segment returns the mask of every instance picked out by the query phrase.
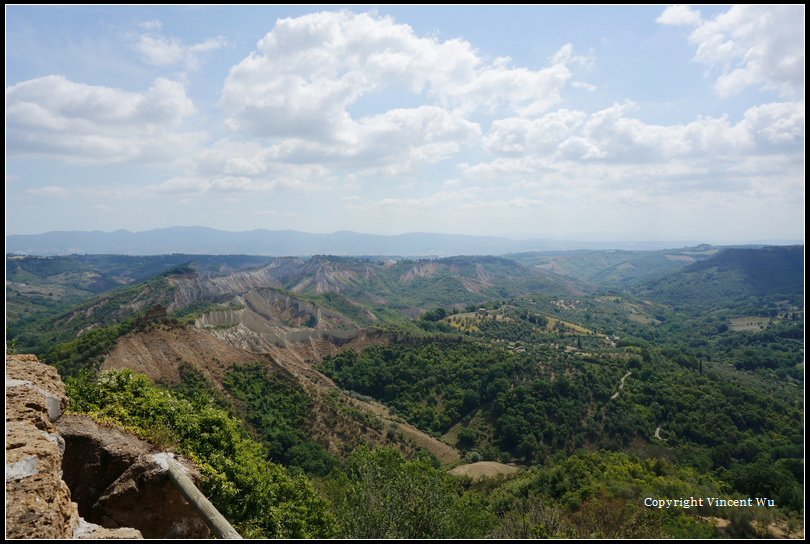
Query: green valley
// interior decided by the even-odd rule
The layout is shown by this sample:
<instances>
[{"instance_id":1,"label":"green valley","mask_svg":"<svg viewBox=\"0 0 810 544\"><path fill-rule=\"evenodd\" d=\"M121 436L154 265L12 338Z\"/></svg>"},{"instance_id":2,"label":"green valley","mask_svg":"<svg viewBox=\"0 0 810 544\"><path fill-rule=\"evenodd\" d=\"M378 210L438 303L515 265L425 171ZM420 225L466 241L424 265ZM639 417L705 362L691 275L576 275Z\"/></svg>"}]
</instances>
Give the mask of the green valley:
<instances>
[{"instance_id":1,"label":"green valley","mask_svg":"<svg viewBox=\"0 0 810 544\"><path fill-rule=\"evenodd\" d=\"M649 252L561 252L557 255L523 254L508 257L396 258L195 256L147 257L89 256L8 258L8 287L15 295L7 331L13 350L33 352L68 376L73 409L126 428L190 456L203 466L212 500L248 536L433 537L673 537L762 536L793 533L803 514L803 247L721 248L703 247ZM643 505L644 497L691 496L771 497L776 508L742 512L707 506L663 512ZM37 293L59 286L61 294L44 304ZM470 478L481 461L497 476ZM261 514L268 500L279 506L276 514Z\"/></svg>"}]
</instances>

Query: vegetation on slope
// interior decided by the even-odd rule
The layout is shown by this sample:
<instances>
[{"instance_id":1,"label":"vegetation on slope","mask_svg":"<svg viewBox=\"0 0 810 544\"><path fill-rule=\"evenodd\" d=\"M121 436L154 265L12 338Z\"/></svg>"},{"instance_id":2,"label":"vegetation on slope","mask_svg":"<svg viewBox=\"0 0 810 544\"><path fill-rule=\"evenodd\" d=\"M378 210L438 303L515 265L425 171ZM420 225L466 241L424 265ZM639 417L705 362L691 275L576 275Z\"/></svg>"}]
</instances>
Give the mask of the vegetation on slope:
<instances>
[{"instance_id":1,"label":"vegetation on slope","mask_svg":"<svg viewBox=\"0 0 810 544\"><path fill-rule=\"evenodd\" d=\"M587 250L531 252L506 255L523 265L551 271L557 274L574 278L601 287L631 286L676 271L691 263L711 257L719 250L715 247L703 245L695 247L651 251L611 250Z\"/></svg>"},{"instance_id":2,"label":"vegetation on slope","mask_svg":"<svg viewBox=\"0 0 810 544\"><path fill-rule=\"evenodd\" d=\"M35 314L9 323L8 334L10 338L14 338L21 351L43 355L56 345L60 343L73 341L83 334L96 328L111 326L136 317L147 309L159 304L167 306L171 303L172 288L165 277L160 277L135 285L123 287L68 308L59 307L45 314Z\"/></svg>"},{"instance_id":3,"label":"vegetation on slope","mask_svg":"<svg viewBox=\"0 0 810 544\"><path fill-rule=\"evenodd\" d=\"M212 502L237 528L245 536L260 538L319 538L333 536L335 529L335 521L325 500L319 496L307 476L292 474L280 465L267 461L267 454L263 447L252 439L240 423L225 411L199 396L193 402L154 386L147 377L123 371L105 373L96 379L88 372L67 381L72 410L121 425L151 439L176 448L199 464L204 474L203 490Z\"/></svg>"},{"instance_id":4,"label":"vegetation on slope","mask_svg":"<svg viewBox=\"0 0 810 544\"><path fill-rule=\"evenodd\" d=\"M223 384L237 402L242 416L257 433L268 452L269 459L285 465L299 467L311 474L325 475L330 473L337 460L326 451L324 447L310 439L312 434L311 421L312 401L291 378L278 372L270 374L265 366L259 363L230 369Z\"/></svg>"},{"instance_id":5,"label":"vegetation on slope","mask_svg":"<svg viewBox=\"0 0 810 544\"><path fill-rule=\"evenodd\" d=\"M708 259L693 264L675 273L650 282L642 288L642 292L654 300L668 304L678 309L696 310L700 311L737 304L753 297L772 297L792 300L801 299L804 285L803 270L804 246L786 246L757 249L745 249L729 248Z\"/></svg>"},{"instance_id":6,"label":"vegetation on slope","mask_svg":"<svg viewBox=\"0 0 810 544\"><path fill-rule=\"evenodd\" d=\"M344 471L335 471L324 484L324 492L331 498L342 536L352 538L382 539L387 538L472 538L483 537L493 524L494 516L487 509L482 495L465 491L459 481L441 469L434 467L426 460L407 460L400 451L392 448L379 448L373 451L361 445L347 459Z\"/></svg>"},{"instance_id":7,"label":"vegetation on slope","mask_svg":"<svg viewBox=\"0 0 810 544\"><path fill-rule=\"evenodd\" d=\"M359 449L343 458L327 454L312 436L313 399L294 381L258 365L232 367L222 382L224 395L193 372L183 372L183 381L168 394L130 377L115 386L83 376L70 383L82 409L140 430L198 457L207 467L210 488L244 531L256 535L579 537L742 536L763 535L765 520L722 511L659 512L639 507L644 494L725 494L774 498L781 512L803 512L803 320L801 247L767 250L728 250L637 288L615 279L633 292L592 295L548 294L544 275L533 276L505 259L460 258L382 264L362 259L321 258L280 260L278 276L287 289L304 289L297 297L338 312L360 326L378 325L394 332L389 345L343 352L325 360L320 368L345 389L383 401L398 416L462 449L469 461L484 459L519 463L534 467L503 483L461 484L428 462L409 460L394 450ZM144 308L172 296L165 276L137 286L125 287L51 318L13 319L11 330L24 350L33 345L66 375L94 367L121 334L157 324L135 319ZM289 527L259 511L268 500L265 491L300 514ZM220 446L235 453L251 470L244 472L215 455ZM729 517L731 524L717 533L695 515ZM186 320L218 306L202 299L186 308ZM188 406L208 420L197 423ZM658 255L651 267L664 265Z\"/></svg>"},{"instance_id":8,"label":"vegetation on slope","mask_svg":"<svg viewBox=\"0 0 810 544\"><path fill-rule=\"evenodd\" d=\"M540 537L714 537L716 529L705 524L698 515L727 515L711 508L664 511L639 508L639 503L645 496L726 496L726 485L693 469L681 468L665 460L642 460L619 453L580 452L571 457L556 456L550 464L537 467L505 481L469 485L424 460L409 460L393 448L358 448L326 477L315 481L266 460L268 452L248 434L237 420L199 393L205 384L189 388L193 401L153 385L147 378L126 371L106 373L97 379L86 373L67 381L73 409L119 425L187 455L201 466L204 478L203 490L244 536L260 538L277 537L413 538ZM756 535L749 518L736 520L732 515L731 535Z\"/></svg>"},{"instance_id":9,"label":"vegetation on slope","mask_svg":"<svg viewBox=\"0 0 810 544\"><path fill-rule=\"evenodd\" d=\"M585 335L585 347L575 348L584 335L569 333L557 337L571 349L528 344L509 348L509 344L463 341L449 337L370 347L359 353L347 351L326 360L321 368L340 385L386 402L410 422L441 434L453 428L458 445L486 459L518 459L535 464L560 451L572 452L581 446L632 451L642 442L685 465L712 472L739 492L777 498L782 507L796 511L803 507L801 460L803 456L802 407L794 392L749 380L730 379L728 365L704 362L670 345L660 348L642 341L609 347L604 339ZM626 387L618 388L622 376L627 380Z\"/></svg>"},{"instance_id":10,"label":"vegetation on slope","mask_svg":"<svg viewBox=\"0 0 810 544\"><path fill-rule=\"evenodd\" d=\"M663 510L639 507L646 497L660 498L705 497L727 496L728 489L720 482L709 476L688 468L682 468L662 459L640 459L621 453L580 452L568 457L557 456L554 461L545 466L533 468L495 488L490 495L490 507L500 513L500 522L491 536L502 538L702 538L717 536L714 527L704 524L698 516L723 515L715 508L675 508Z\"/></svg>"}]
</instances>

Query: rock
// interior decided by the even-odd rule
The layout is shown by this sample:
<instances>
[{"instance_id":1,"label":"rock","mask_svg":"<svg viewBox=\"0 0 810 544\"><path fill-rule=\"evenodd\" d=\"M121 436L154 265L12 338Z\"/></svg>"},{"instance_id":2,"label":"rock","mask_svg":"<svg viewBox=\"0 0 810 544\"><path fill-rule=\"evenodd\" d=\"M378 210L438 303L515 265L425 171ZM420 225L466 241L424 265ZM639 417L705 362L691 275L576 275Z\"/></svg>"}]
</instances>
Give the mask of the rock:
<instances>
[{"instance_id":1,"label":"rock","mask_svg":"<svg viewBox=\"0 0 810 544\"><path fill-rule=\"evenodd\" d=\"M75 504L71 502L70 491L61 478L61 452L47 434L27 422L6 421L6 537L11 538L64 538L72 534L79 519Z\"/></svg>"},{"instance_id":2,"label":"rock","mask_svg":"<svg viewBox=\"0 0 810 544\"><path fill-rule=\"evenodd\" d=\"M64 538L71 537L78 522L77 506L71 502L70 491L61 478L62 453L64 445L53 426L51 415L56 417L68 406L64 386L55 369L39 364L34 356L9 356L6 361L6 538Z\"/></svg>"},{"instance_id":3,"label":"rock","mask_svg":"<svg viewBox=\"0 0 810 544\"><path fill-rule=\"evenodd\" d=\"M29 456L10 464L6 464L5 471L5 477L6 481L14 481L29 477L38 473L39 458L34 456Z\"/></svg>"},{"instance_id":4,"label":"rock","mask_svg":"<svg viewBox=\"0 0 810 544\"><path fill-rule=\"evenodd\" d=\"M54 368L39 363L34 356L8 356L6 363L6 538L63 538L99 539L162 538L211 538L211 531L170 479L166 470L166 457L173 454L161 453L150 443L117 429L100 425L88 416L62 415L68 403L64 385ZM186 461L184 467L193 480L200 481L199 471Z\"/></svg>"},{"instance_id":5,"label":"rock","mask_svg":"<svg viewBox=\"0 0 810 544\"><path fill-rule=\"evenodd\" d=\"M174 482L169 479L168 472L152 459L146 456L141 458L119 477L93 507L93 511L105 526L129 526L138 527L146 538L212 538L211 532L199 515L181 494Z\"/></svg>"},{"instance_id":6,"label":"rock","mask_svg":"<svg viewBox=\"0 0 810 544\"><path fill-rule=\"evenodd\" d=\"M140 531L130 528L123 528L111 529L105 528L99 525L88 522L81 517L73 535L73 539L138 539L143 538Z\"/></svg>"},{"instance_id":7,"label":"rock","mask_svg":"<svg viewBox=\"0 0 810 544\"><path fill-rule=\"evenodd\" d=\"M114 428L106 428L101 426L88 416L74 415L66 415L59 420L57 425L60 434L66 443L63 464L63 478L73 492L73 500L78 504L79 514L92 522L99 523L90 514L95 503L106 491L141 455L152 453L155 449L151 444Z\"/></svg>"},{"instance_id":8,"label":"rock","mask_svg":"<svg viewBox=\"0 0 810 544\"><path fill-rule=\"evenodd\" d=\"M207 526L169 478L161 459L170 454L158 453L152 444L114 428L101 426L87 416L67 415L58 421L58 428L66 444L63 468L65 480L73 491L73 498L78 504L80 514L89 521L107 527L133 527L140 530L145 538L211 538L211 533ZM199 472L187 463L185 467L193 480L200 481Z\"/></svg>"},{"instance_id":9,"label":"rock","mask_svg":"<svg viewBox=\"0 0 810 544\"><path fill-rule=\"evenodd\" d=\"M32 387L45 399L44 406L51 422L55 421L67 408L68 402L64 384L59 376L58 371L53 367L39 363L34 355L12 355L6 358L6 393L19 387Z\"/></svg>"},{"instance_id":10,"label":"rock","mask_svg":"<svg viewBox=\"0 0 810 544\"><path fill-rule=\"evenodd\" d=\"M72 502L70 489L62 479L62 465L65 443L53 424L65 410L68 402L64 386L55 369L39 363L33 355L11 355L6 360L6 538L46 539L73 538L81 524L76 503ZM140 538L140 532L129 528L119 535L92 532L85 538Z\"/></svg>"}]
</instances>

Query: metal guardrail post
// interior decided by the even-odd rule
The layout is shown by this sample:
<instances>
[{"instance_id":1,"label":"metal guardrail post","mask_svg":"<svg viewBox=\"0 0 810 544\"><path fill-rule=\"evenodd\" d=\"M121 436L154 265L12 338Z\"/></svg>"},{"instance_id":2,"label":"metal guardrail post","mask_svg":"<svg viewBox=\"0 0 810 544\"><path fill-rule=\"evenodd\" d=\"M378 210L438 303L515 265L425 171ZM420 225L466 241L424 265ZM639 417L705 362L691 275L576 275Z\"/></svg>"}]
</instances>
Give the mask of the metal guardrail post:
<instances>
[{"instance_id":1,"label":"metal guardrail post","mask_svg":"<svg viewBox=\"0 0 810 544\"><path fill-rule=\"evenodd\" d=\"M218 538L227 539L243 539L233 527L211 503L196 486L191 479L187 476L179 463L170 457L168 460L168 472L169 476L184 496L201 516L209 527Z\"/></svg>"}]
</instances>

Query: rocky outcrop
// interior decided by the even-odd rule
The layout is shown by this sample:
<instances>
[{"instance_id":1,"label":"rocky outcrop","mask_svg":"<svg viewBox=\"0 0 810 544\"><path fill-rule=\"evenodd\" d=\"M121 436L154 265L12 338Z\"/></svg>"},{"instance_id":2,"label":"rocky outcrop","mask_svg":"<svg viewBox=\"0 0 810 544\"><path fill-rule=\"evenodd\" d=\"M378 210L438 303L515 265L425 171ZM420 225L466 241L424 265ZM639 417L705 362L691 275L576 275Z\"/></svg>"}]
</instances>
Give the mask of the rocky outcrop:
<instances>
[{"instance_id":1,"label":"rocky outcrop","mask_svg":"<svg viewBox=\"0 0 810 544\"><path fill-rule=\"evenodd\" d=\"M73 500L77 503L81 515L90 521L98 522L89 517L96 502L104 495L106 490L132 465L143 455L147 455L154 452L154 448L146 442L126 433L113 429L104 429L89 417L78 415L67 415L60 419L57 426L66 443L66 452L63 465L63 478L72 491Z\"/></svg>"},{"instance_id":2,"label":"rocky outcrop","mask_svg":"<svg viewBox=\"0 0 810 544\"><path fill-rule=\"evenodd\" d=\"M140 530L145 538L210 538L211 534L206 524L181 494L169 477L161 458L172 454L160 453L152 444L114 428L101 426L89 417L78 415L67 415L58 420L57 427L65 442L64 479L70 488L82 518L107 527L134 527ZM193 480L199 480L199 474L193 466L180 460L186 472Z\"/></svg>"},{"instance_id":3,"label":"rocky outcrop","mask_svg":"<svg viewBox=\"0 0 810 544\"><path fill-rule=\"evenodd\" d=\"M153 538L211 538L211 533L205 523L168 477L166 457L174 455L158 452L152 444L117 429L100 425L87 416L61 415L68 405L65 388L55 368L39 363L33 355L7 356L6 363L6 532L7 538ZM199 474L190 463L177 459L186 473L194 480L199 480Z\"/></svg>"},{"instance_id":4,"label":"rocky outcrop","mask_svg":"<svg viewBox=\"0 0 810 544\"><path fill-rule=\"evenodd\" d=\"M6 358L6 538L140 538L140 533L132 529L109 530L83 522L79 517L76 504L72 502L69 488L62 479L62 460L65 444L53 425L68 405L64 386L55 369L39 363L32 355L17 355Z\"/></svg>"}]
</instances>

